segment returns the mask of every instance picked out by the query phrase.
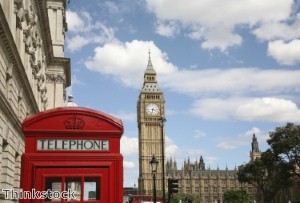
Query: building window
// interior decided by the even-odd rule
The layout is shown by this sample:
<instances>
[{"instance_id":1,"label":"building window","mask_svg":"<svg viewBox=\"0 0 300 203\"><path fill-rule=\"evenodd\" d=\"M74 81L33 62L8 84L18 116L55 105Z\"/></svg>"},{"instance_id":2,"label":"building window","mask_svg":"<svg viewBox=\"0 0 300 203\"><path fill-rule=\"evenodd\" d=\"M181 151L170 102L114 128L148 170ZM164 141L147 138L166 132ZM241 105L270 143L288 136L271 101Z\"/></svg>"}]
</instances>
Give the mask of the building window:
<instances>
[{"instance_id":1,"label":"building window","mask_svg":"<svg viewBox=\"0 0 300 203\"><path fill-rule=\"evenodd\" d=\"M204 187L204 192L208 192L208 187Z\"/></svg>"},{"instance_id":2,"label":"building window","mask_svg":"<svg viewBox=\"0 0 300 203\"><path fill-rule=\"evenodd\" d=\"M2 153L0 154L0 158L3 158L0 161L1 161L0 163L1 169L0 171L1 175L0 179L5 180L6 174L4 174L3 169L7 167L7 161L8 149L9 151L8 147L9 147L8 143L4 138L2 141ZM5 181L4 185L6 183Z\"/></svg>"}]
</instances>

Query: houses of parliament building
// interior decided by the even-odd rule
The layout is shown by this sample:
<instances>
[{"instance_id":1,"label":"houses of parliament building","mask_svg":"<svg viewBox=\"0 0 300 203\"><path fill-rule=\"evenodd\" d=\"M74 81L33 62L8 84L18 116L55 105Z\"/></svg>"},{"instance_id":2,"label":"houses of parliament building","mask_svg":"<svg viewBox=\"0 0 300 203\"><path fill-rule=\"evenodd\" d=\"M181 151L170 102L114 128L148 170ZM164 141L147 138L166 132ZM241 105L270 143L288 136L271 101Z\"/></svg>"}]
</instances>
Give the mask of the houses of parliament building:
<instances>
[{"instance_id":1,"label":"houses of parliament building","mask_svg":"<svg viewBox=\"0 0 300 203\"><path fill-rule=\"evenodd\" d=\"M149 162L154 154L159 162L159 166L157 170L156 189L162 192L163 184L163 167L165 171L165 179L171 178L179 180L178 185L179 193L184 194L193 194L199 197L200 201L206 203L222 202L223 193L229 190L245 190L253 202L262 202L262 194L251 184L240 183L238 180L236 167L232 170L227 168L223 169L218 168L213 170L206 166L202 155L195 162L191 162L190 159L185 160L183 166L179 168L175 158L165 160L163 155L165 143L164 127L160 121L165 118L165 101L163 93L157 82L155 69L153 67L149 53L148 64L144 74L144 82L137 104L137 112L139 147L139 165L138 194L150 195L153 194L153 179ZM256 136L253 133L250 155L250 162L259 157L261 154ZM280 197L276 198L275 202L284 202L284 197ZM164 184L165 189L167 192L167 183Z\"/></svg>"}]
</instances>

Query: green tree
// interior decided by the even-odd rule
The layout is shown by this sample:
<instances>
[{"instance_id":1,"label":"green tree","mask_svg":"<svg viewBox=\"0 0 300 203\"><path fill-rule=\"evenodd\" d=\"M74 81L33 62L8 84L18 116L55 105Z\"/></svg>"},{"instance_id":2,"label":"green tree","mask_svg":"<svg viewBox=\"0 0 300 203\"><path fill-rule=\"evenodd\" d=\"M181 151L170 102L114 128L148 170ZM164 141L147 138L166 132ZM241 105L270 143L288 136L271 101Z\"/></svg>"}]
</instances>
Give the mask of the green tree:
<instances>
[{"instance_id":1,"label":"green tree","mask_svg":"<svg viewBox=\"0 0 300 203\"><path fill-rule=\"evenodd\" d=\"M260 158L259 158L254 161L240 166L238 172L238 177L239 181L243 183L247 183L251 184L255 186L261 191L264 198L264 203L270 203L274 198L279 191L283 189L288 188L291 184L291 180L290 165L283 161L270 149L266 150L268 151L262 153Z\"/></svg>"},{"instance_id":2,"label":"green tree","mask_svg":"<svg viewBox=\"0 0 300 203\"><path fill-rule=\"evenodd\" d=\"M230 190L226 191L223 195L223 202L226 203L251 203L251 200L250 200L248 195L247 195L246 191L242 190Z\"/></svg>"},{"instance_id":3,"label":"green tree","mask_svg":"<svg viewBox=\"0 0 300 203\"><path fill-rule=\"evenodd\" d=\"M291 171L294 175L298 177L298 179L300 178L300 174L298 169L300 168L300 126L297 126L292 123L287 123L287 125L283 127L277 127L276 130L270 133L270 138L268 141L268 143L273 150L275 154L279 156L283 162L284 161L285 161L291 165Z\"/></svg>"},{"instance_id":4,"label":"green tree","mask_svg":"<svg viewBox=\"0 0 300 203\"><path fill-rule=\"evenodd\" d=\"M186 198L190 199L193 203L200 203L200 199L198 195L194 194L184 194L176 193L178 194L174 194L170 202L173 203L179 203L180 201L180 200L184 203L184 202Z\"/></svg>"}]
</instances>

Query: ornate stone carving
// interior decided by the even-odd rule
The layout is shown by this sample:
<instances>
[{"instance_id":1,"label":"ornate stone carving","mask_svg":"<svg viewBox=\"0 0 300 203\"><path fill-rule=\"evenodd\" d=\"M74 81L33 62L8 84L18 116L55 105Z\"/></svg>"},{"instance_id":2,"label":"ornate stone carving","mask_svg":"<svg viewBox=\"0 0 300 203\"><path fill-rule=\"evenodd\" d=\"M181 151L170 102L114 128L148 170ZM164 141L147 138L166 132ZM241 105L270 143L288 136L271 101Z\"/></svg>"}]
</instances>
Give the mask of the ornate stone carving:
<instances>
[{"instance_id":1,"label":"ornate stone carving","mask_svg":"<svg viewBox=\"0 0 300 203\"><path fill-rule=\"evenodd\" d=\"M46 74L46 82L51 83L61 83L65 84L65 77L64 75L54 74Z\"/></svg>"},{"instance_id":2,"label":"ornate stone carving","mask_svg":"<svg viewBox=\"0 0 300 203\"><path fill-rule=\"evenodd\" d=\"M34 75L35 79L38 79L38 76L37 75L41 69L42 68L41 63L39 60L37 63L34 63L34 61L31 57L30 59L30 63L32 68L32 74Z\"/></svg>"},{"instance_id":3,"label":"ornate stone carving","mask_svg":"<svg viewBox=\"0 0 300 203\"><path fill-rule=\"evenodd\" d=\"M47 7L48 9L59 10L64 10L64 7L59 5L48 5Z\"/></svg>"},{"instance_id":4,"label":"ornate stone carving","mask_svg":"<svg viewBox=\"0 0 300 203\"><path fill-rule=\"evenodd\" d=\"M46 86L40 90L41 94L40 96L43 102L43 98L44 100L46 98L47 88Z\"/></svg>"},{"instance_id":5,"label":"ornate stone carving","mask_svg":"<svg viewBox=\"0 0 300 203\"><path fill-rule=\"evenodd\" d=\"M22 22L24 21L25 13L23 7L23 1L21 0L14 0L14 12L16 15L16 26L17 28L22 29Z\"/></svg>"},{"instance_id":6,"label":"ornate stone carving","mask_svg":"<svg viewBox=\"0 0 300 203\"><path fill-rule=\"evenodd\" d=\"M65 81L65 76L63 75L57 75L56 79L56 83L63 83L64 85Z\"/></svg>"},{"instance_id":7,"label":"ornate stone carving","mask_svg":"<svg viewBox=\"0 0 300 203\"><path fill-rule=\"evenodd\" d=\"M42 45L42 41L39 35L37 28L37 16L33 10L32 4L29 8L29 11L25 10L24 18L25 18L27 22L23 32L24 34L25 51L29 56L30 54L29 60L32 70L32 74L36 77L42 66L42 62L40 61L44 61L44 59L42 55L41 57L40 50Z\"/></svg>"},{"instance_id":8,"label":"ornate stone carving","mask_svg":"<svg viewBox=\"0 0 300 203\"><path fill-rule=\"evenodd\" d=\"M65 121L64 122L65 128L71 130L79 130L83 129L83 128L85 124L85 122L81 119L76 117L75 113L72 118L70 118Z\"/></svg>"},{"instance_id":9,"label":"ornate stone carving","mask_svg":"<svg viewBox=\"0 0 300 203\"><path fill-rule=\"evenodd\" d=\"M46 97L42 99L43 106L44 110L46 110L48 105L48 98Z\"/></svg>"},{"instance_id":10,"label":"ornate stone carving","mask_svg":"<svg viewBox=\"0 0 300 203\"><path fill-rule=\"evenodd\" d=\"M49 83L54 83L55 81L55 75L53 74L46 74L46 82Z\"/></svg>"},{"instance_id":11,"label":"ornate stone carving","mask_svg":"<svg viewBox=\"0 0 300 203\"><path fill-rule=\"evenodd\" d=\"M37 78L38 81L37 84L38 91L41 91L41 88L44 83L45 79L44 75L38 75Z\"/></svg>"}]
</instances>

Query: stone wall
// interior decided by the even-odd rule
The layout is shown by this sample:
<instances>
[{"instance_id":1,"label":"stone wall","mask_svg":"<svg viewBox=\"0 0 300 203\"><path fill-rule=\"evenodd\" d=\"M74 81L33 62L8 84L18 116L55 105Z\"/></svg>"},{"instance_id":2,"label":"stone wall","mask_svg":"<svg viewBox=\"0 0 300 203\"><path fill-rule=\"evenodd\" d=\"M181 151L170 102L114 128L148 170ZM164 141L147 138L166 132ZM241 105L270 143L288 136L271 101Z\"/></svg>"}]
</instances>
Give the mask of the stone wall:
<instances>
[{"instance_id":1,"label":"stone wall","mask_svg":"<svg viewBox=\"0 0 300 203\"><path fill-rule=\"evenodd\" d=\"M64 37L67 26L65 19L65 14L66 4L65 0L0 0L0 190L4 188L11 189L20 187L21 156L25 149L23 135L21 131L21 123L26 117L48 109L64 106L66 87L70 86L70 60L64 57ZM8 200L3 200L3 194L0 194L0 202L12 202Z\"/></svg>"}]
</instances>

